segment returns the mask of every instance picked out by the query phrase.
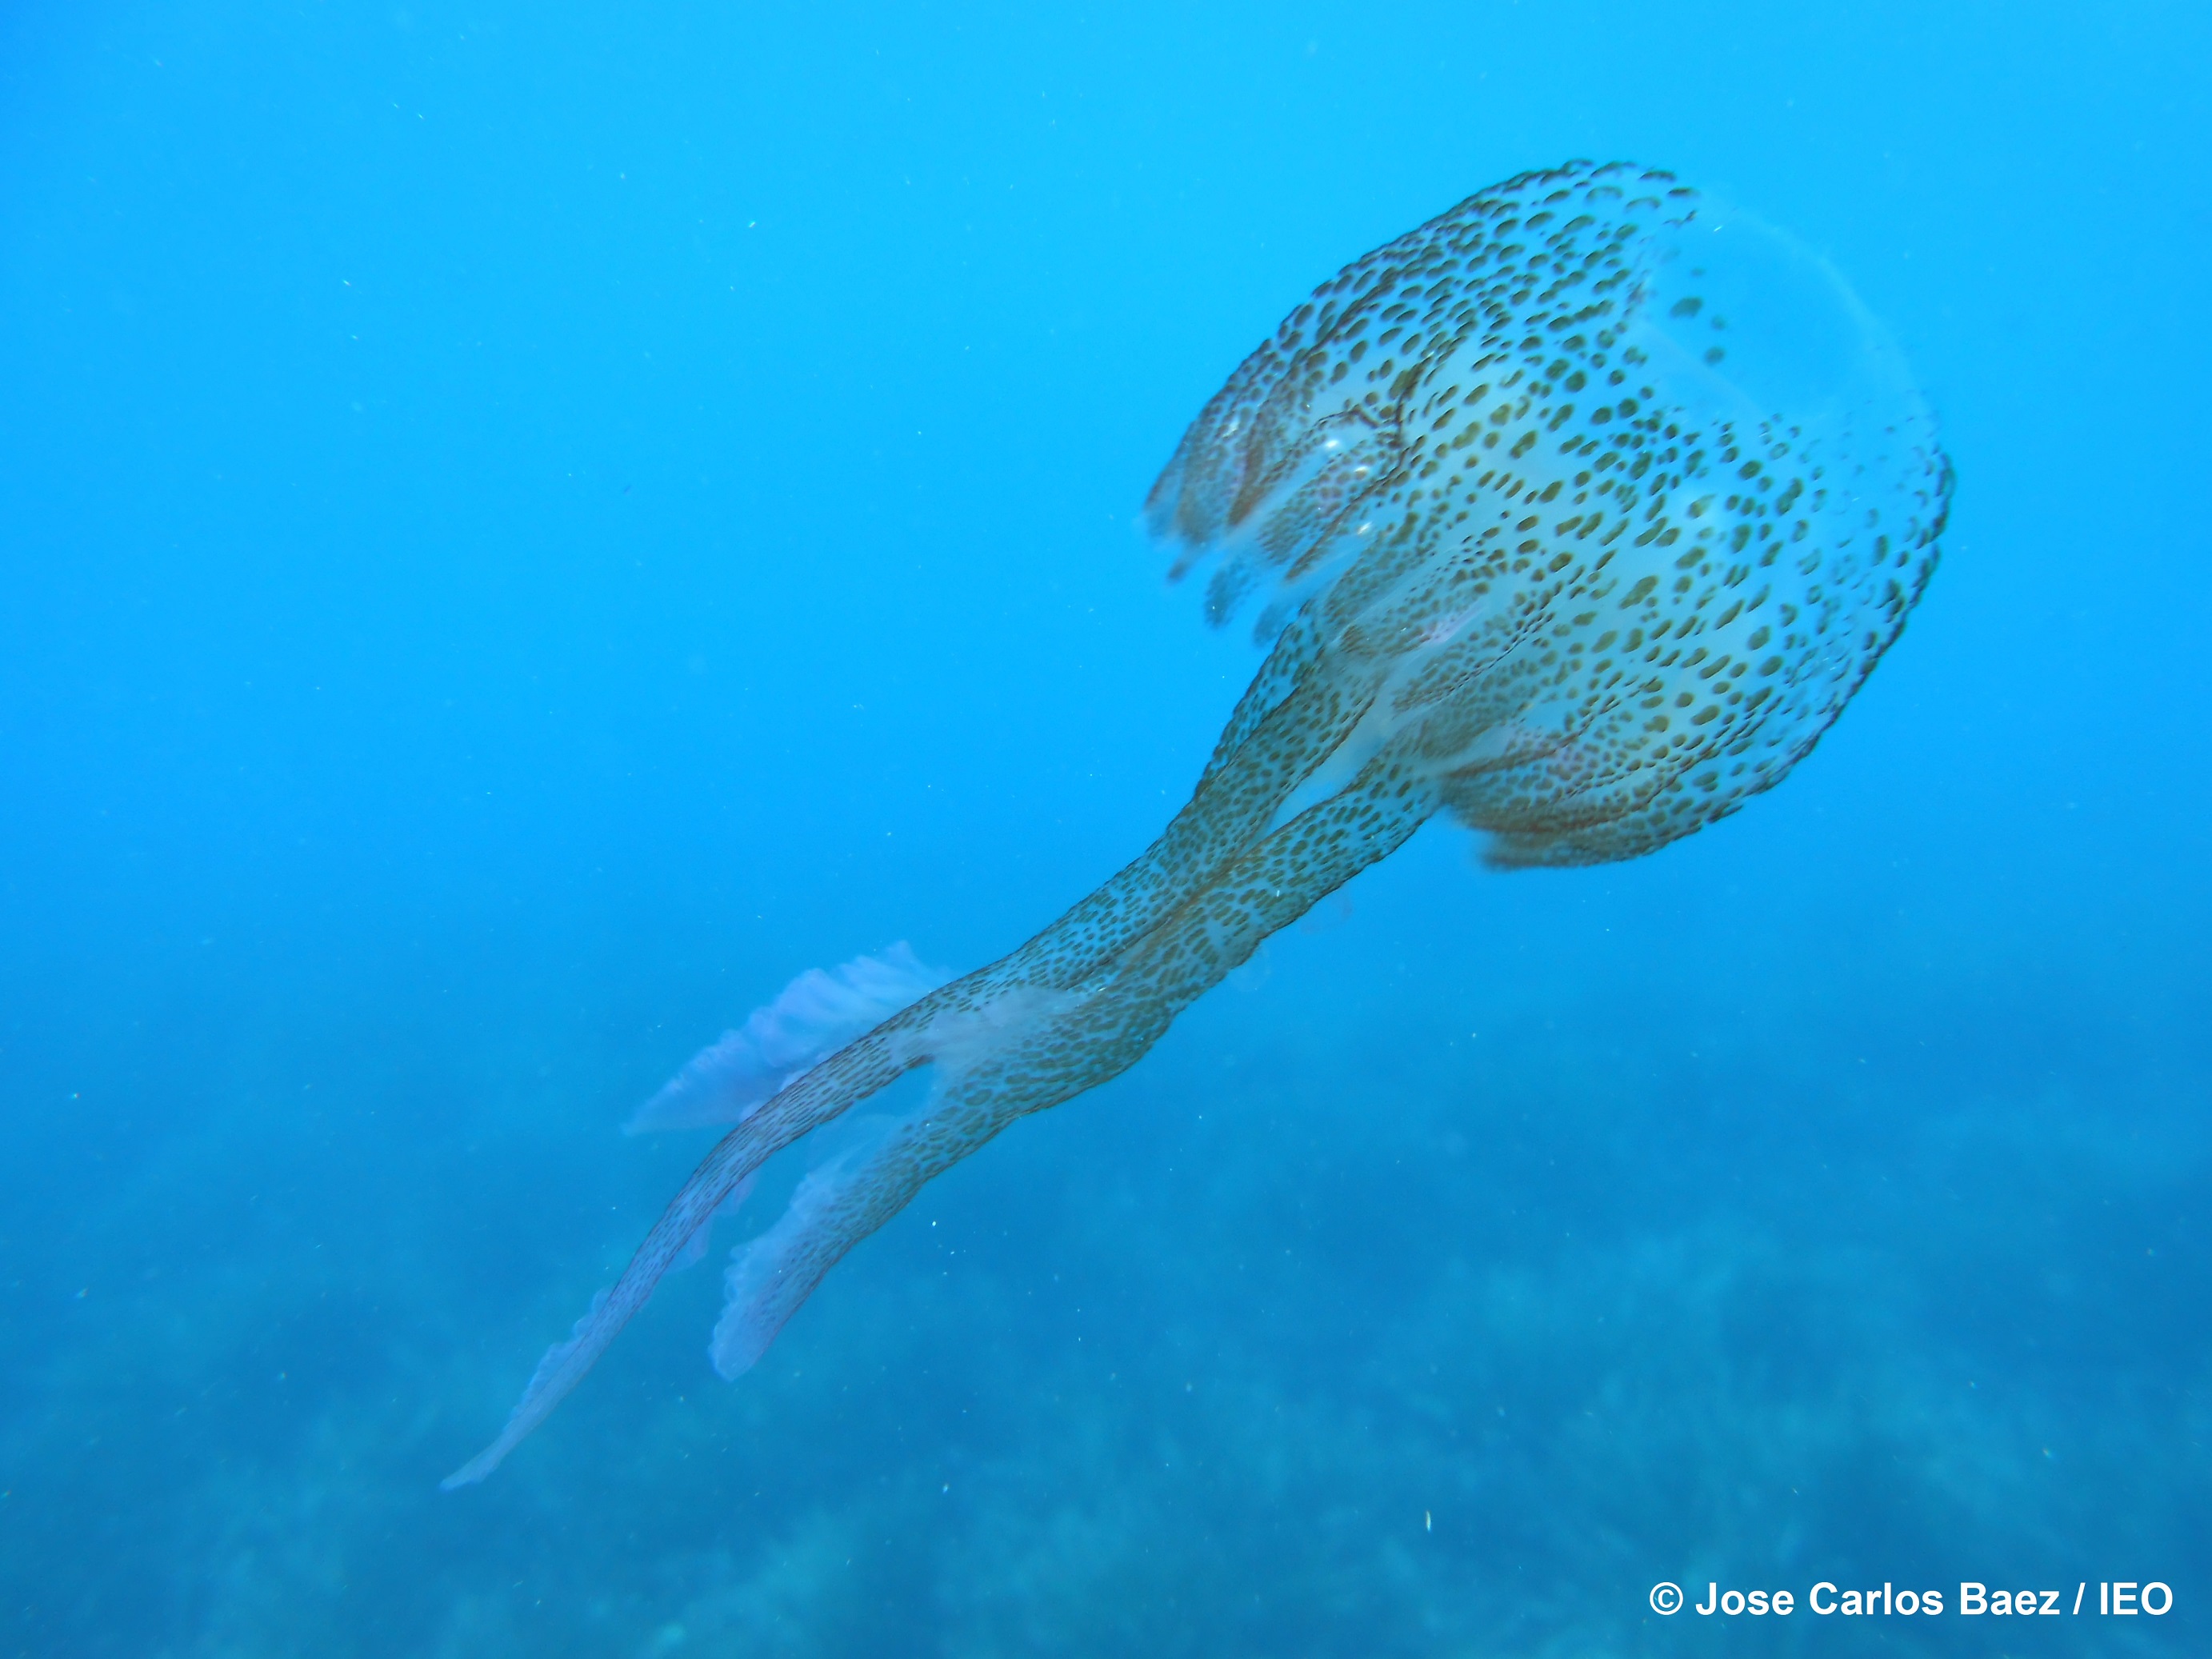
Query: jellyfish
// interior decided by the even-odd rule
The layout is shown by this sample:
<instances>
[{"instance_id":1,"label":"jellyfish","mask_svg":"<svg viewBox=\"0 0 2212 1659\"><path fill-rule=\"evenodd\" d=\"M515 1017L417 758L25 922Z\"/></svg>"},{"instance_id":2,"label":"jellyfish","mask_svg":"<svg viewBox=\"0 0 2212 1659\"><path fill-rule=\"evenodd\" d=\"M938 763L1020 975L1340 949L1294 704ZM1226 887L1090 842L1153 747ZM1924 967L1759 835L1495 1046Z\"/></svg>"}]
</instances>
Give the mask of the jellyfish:
<instances>
[{"instance_id":1,"label":"jellyfish","mask_svg":"<svg viewBox=\"0 0 2212 1659\"><path fill-rule=\"evenodd\" d=\"M478 1482L550 1413L767 1158L926 1066L927 1093L805 1178L778 1221L732 1254L710 1357L732 1378L755 1363L831 1267L936 1176L1021 1117L1066 1102L1133 1066L1184 1009L1244 963L1262 943L1442 814L1475 832L1492 867L1580 866L1643 856L1723 817L1783 780L1838 716L1899 633L1936 567L1953 477L1932 420L1897 349L1830 264L1784 232L1659 170L1575 161L1488 188L1346 267L1294 310L1198 415L1148 495L1143 521L1179 579L1204 569L1206 615L1218 627L1249 606L1265 656L1182 809L1136 860L1009 956L948 981L905 951L803 981L657 1096L644 1121L732 1122L653 1226L617 1282L543 1358L499 1436L444 1484Z\"/></svg>"}]
</instances>

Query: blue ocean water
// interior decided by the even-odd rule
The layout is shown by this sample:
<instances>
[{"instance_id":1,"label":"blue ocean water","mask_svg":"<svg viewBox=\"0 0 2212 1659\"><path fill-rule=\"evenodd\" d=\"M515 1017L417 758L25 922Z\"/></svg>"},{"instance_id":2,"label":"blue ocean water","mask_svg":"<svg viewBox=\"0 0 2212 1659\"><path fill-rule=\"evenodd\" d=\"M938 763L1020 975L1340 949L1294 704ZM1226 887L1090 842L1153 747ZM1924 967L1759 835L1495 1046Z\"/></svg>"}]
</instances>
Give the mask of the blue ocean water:
<instances>
[{"instance_id":1,"label":"blue ocean water","mask_svg":"<svg viewBox=\"0 0 2212 1659\"><path fill-rule=\"evenodd\" d=\"M2212 1643L2212 1374L2204 532L2206 15L2186 5L1133 7L147 3L0 15L0 1651L31 1656L2176 1654ZM1280 316L1343 264L1496 179L1582 155L1665 165L1786 227L1843 270L1916 366L1959 472L1943 565L1903 638L1813 757L1741 814L1638 863L1499 876L1440 820L1187 1013L1140 1066L959 1165L837 1269L753 1373L725 1385L702 1357L720 1297L712 1267L672 1277L562 1411L483 1486L438 1491L653 1223L712 1134L619 1135L639 1101L799 971L909 939L926 961L970 969L1012 948L1141 849L1188 792L1258 653L1166 582L1135 514L1188 421ZM1820 1583L1942 1591L1942 1616L1813 1612ZM2086 1597L2034 1622L1957 1610L1966 1582ZM1707 1587L1791 1590L1791 1615L1698 1615ZM2172 1612L2098 1616L2100 1585L2157 1581ZM803 1146L769 1168L758 1219L808 1167Z\"/></svg>"}]
</instances>

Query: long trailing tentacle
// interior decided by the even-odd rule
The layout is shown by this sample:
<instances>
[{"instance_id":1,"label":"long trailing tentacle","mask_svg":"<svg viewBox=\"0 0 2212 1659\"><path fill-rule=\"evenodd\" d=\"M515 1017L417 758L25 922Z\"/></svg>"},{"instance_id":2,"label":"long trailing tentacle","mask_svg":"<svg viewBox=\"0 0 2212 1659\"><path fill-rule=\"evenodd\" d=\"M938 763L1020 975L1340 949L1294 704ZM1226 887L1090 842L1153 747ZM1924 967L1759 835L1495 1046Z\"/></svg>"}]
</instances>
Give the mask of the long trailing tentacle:
<instances>
[{"instance_id":1,"label":"long trailing tentacle","mask_svg":"<svg viewBox=\"0 0 2212 1659\"><path fill-rule=\"evenodd\" d=\"M711 1349L718 1370L732 1377L750 1368L837 1261L905 1206L927 1182L978 1149L1018 1118L1059 1104L1116 1076L1139 1060L1182 1011L1249 957L1260 943L1360 871L1395 850L1436 809L1437 798L1419 773L1395 757L1376 760L1345 791L1268 836L1133 946L1102 985L1060 993L1018 989L963 1016L941 1016L929 1036L940 1070L932 1097L865 1155L808 1177L780 1223L738 1253L727 1274L728 1301Z\"/></svg>"},{"instance_id":2,"label":"long trailing tentacle","mask_svg":"<svg viewBox=\"0 0 2212 1659\"><path fill-rule=\"evenodd\" d=\"M1231 757L1211 767L1190 800L1148 851L1017 951L927 996L796 1079L724 1137L686 1181L610 1291L596 1300L567 1339L547 1351L495 1440L441 1483L447 1490L483 1480L570 1393L650 1295L699 1228L735 1187L782 1148L878 1091L908 1069L933 1057L926 1033L969 1015L1022 985L1064 989L1080 983L1150 930L1264 829L1278 806L1358 724L1375 694L1372 682L1314 673L1310 655L1284 676L1290 689L1256 721Z\"/></svg>"}]
</instances>

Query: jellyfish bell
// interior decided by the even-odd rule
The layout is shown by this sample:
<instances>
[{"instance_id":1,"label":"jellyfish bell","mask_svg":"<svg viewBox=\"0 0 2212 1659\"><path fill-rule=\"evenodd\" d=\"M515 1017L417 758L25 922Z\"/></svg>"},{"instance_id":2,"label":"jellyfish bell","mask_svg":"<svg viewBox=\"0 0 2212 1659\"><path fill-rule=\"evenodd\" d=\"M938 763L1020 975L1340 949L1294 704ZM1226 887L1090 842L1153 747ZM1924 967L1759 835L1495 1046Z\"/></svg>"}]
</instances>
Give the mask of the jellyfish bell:
<instances>
[{"instance_id":1,"label":"jellyfish bell","mask_svg":"<svg viewBox=\"0 0 2212 1659\"><path fill-rule=\"evenodd\" d=\"M1591 864L1645 854L1718 818L1779 781L1826 731L1899 633L1936 564L1951 472L1900 358L1833 270L1784 234L1652 170L1577 162L1486 190L1339 272L1246 359L1185 434L1146 501L1145 520L1179 577L1207 567L1206 613L1217 624L1251 604L1267 653L1184 805L1151 848L1000 962L941 984L909 957L802 977L648 1103L650 1122L734 1122L669 1205L617 1283L543 1358L498 1437L445 1483L480 1481L550 1412L768 1158L926 1066L927 1097L801 1182L782 1218L735 1253L712 1355L726 1376L753 1364L830 1267L932 1179L1023 1115L1062 1103L1128 1069L1189 1004L1250 960L1264 942L1445 811L1482 835L1500 866Z\"/></svg>"},{"instance_id":2,"label":"jellyfish bell","mask_svg":"<svg viewBox=\"0 0 2212 1659\"><path fill-rule=\"evenodd\" d=\"M1641 168L1575 166L1487 191L1350 267L1291 314L1194 423L1153 490L1146 520L1181 573L1214 561L1207 610L1216 622L1258 592L1263 635L1301 618L1308 654L1376 679L1376 696L1358 727L1300 788L1308 805L1390 742L1406 741L1426 757L1444 805L1489 837L1488 857L1498 865L1579 864L1638 855L1711 822L1776 782L1812 745L1897 634L1934 565L1949 473L1899 353L1830 264L1756 216Z\"/></svg>"}]
</instances>

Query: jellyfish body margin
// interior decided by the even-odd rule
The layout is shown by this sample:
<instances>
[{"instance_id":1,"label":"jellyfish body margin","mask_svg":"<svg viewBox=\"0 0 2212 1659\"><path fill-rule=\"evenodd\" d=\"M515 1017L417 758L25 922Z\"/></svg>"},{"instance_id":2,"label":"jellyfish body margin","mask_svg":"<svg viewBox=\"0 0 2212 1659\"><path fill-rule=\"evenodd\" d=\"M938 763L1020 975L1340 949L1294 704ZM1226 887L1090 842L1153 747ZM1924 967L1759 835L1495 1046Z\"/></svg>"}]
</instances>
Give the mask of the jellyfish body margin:
<instances>
[{"instance_id":1,"label":"jellyfish body margin","mask_svg":"<svg viewBox=\"0 0 2212 1659\"><path fill-rule=\"evenodd\" d=\"M1018 1119L1088 1091L1134 1065L1177 1016L1282 927L1443 812L1482 836L1492 866L1583 866L1641 856L1716 821L1780 781L1830 726L1899 633L1936 566L1952 479L1931 419L1894 348L1830 266L1785 235L1656 170L1575 162L1487 189L1348 266L1294 311L1200 413L1149 495L1145 522L1181 576L1208 565L1207 616L1218 625L1249 603L1267 653L1184 806L1144 854L1010 956L947 982L918 972L886 992L848 963L849 1008L896 1008L856 1035L842 1027L727 1108L732 1126L678 1193L615 1285L544 1358L500 1435L444 1485L479 1481L569 1393L669 1269L769 1158L923 1065L934 1068L926 1103L801 1182L781 1220L734 1255L710 1353L725 1376L750 1367L833 1265L938 1175Z\"/></svg>"}]
</instances>

